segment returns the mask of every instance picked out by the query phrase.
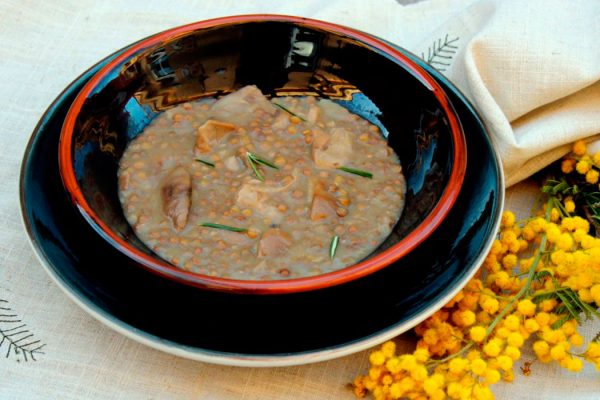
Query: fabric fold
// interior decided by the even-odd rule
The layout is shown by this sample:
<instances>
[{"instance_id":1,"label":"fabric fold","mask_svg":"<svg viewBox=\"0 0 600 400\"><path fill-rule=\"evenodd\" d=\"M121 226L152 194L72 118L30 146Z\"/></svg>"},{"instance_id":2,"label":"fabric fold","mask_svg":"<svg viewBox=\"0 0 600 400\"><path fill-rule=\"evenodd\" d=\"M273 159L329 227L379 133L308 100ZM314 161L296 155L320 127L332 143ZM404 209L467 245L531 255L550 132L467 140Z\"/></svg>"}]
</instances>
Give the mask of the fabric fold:
<instances>
[{"instance_id":1,"label":"fabric fold","mask_svg":"<svg viewBox=\"0 0 600 400\"><path fill-rule=\"evenodd\" d=\"M512 185L530 176L568 152L570 143L580 139L595 140L600 128L600 48L593 43L600 35L600 2L580 0L567 3L559 0L479 0L453 14L443 23L429 34L429 38L411 49L439 69L469 97L484 119L503 162L507 185ZM435 44L435 38L455 38L451 51ZM437 54L431 56L432 43ZM435 1L427 3L433 7Z\"/></svg>"}]
</instances>

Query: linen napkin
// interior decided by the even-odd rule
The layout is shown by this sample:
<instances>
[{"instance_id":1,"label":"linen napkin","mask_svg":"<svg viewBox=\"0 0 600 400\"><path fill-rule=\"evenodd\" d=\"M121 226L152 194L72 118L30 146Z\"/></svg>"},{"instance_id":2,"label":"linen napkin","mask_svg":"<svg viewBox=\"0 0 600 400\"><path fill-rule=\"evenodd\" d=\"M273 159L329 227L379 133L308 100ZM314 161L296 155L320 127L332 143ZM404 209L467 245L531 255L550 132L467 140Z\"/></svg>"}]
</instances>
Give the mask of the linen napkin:
<instances>
[{"instance_id":1,"label":"linen napkin","mask_svg":"<svg viewBox=\"0 0 600 400\"><path fill-rule=\"evenodd\" d=\"M600 132L600 48L596 42L600 34L600 2L595 0L578 0L566 2L559 0L478 0L464 7L457 7L445 22L429 33L426 40L411 48L441 70L469 96L484 119L503 162L508 186L516 183L541 169L567 152L571 142L580 139L594 140Z\"/></svg>"}]
</instances>

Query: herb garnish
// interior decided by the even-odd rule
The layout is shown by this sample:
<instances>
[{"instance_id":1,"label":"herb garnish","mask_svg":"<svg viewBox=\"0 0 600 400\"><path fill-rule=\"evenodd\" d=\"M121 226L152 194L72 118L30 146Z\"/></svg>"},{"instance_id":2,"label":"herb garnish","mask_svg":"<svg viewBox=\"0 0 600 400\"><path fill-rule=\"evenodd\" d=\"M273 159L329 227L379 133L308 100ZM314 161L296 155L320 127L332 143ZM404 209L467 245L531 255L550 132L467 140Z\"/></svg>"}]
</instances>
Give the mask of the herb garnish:
<instances>
[{"instance_id":1,"label":"herb garnish","mask_svg":"<svg viewBox=\"0 0 600 400\"><path fill-rule=\"evenodd\" d=\"M296 117L305 122L307 121L306 119L293 112L284 106L280 104L273 102L273 104L291 115Z\"/></svg>"},{"instance_id":2,"label":"herb garnish","mask_svg":"<svg viewBox=\"0 0 600 400\"><path fill-rule=\"evenodd\" d=\"M207 161L200 159L196 159L194 160L203 164L212 168L215 168L215 164L208 161Z\"/></svg>"},{"instance_id":3,"label":"herb garnish","mask_svg":"<svg viewBox=\"0 0 600 400\"><path fill-rule=\"evenodd\" d=\"M248 163L254 172L257 177L260 181L264 181L264 177L257 167L257 164L261 164L269 167L275 169L280 169L276 165L253 153L247 152L246 154Z\"/></svg>"},{"instance_id":4,"label":"herb garnish","mask_svg":"<svg viewBox=\"0 0 600 400\"><path fill-rule=\"evenodd\" d=\"M247 232L248 230L249 229L229 226L215 223L206 222L199 225L206 227L220 229L236 232Z\"/></svg>"},{"instance_id":5,"label":"herb garnish","mask_svg":"<svg viewBox=\"0 0 600 400\"><path fill-rule=\"evenodd\" d=\"M330 257L332 260L335 256L339 242L339 236L337 235L333 237L333 238L330 245L329 252Z\"/></svg>"},{"instance_id":6,"label":"herb garnish","mask_svg":"<svg viewBox=\"0 0 600 400\"><path fill-rule=\"evenodd\" d=\"M372 173L365 171L347 167L341 166L343 167L338 167L337 169L350 173L371 179L372 179L373 175Z\"/></svg>"}]
</instances>

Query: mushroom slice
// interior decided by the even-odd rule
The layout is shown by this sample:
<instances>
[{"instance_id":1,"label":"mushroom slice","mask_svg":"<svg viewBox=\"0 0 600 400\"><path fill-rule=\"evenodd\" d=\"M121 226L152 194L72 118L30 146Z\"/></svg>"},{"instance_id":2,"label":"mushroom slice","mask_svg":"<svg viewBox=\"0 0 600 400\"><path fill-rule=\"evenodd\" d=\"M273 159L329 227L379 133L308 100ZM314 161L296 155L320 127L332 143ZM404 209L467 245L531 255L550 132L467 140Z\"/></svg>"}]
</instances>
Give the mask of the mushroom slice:
<instances>
[{"instance_id":1,"label":"mushroom slice","mask_svg":"<svg viewBox=\"0 0 600 400\"><path fill-rule=\"evenodd\" d=\"M272 228L263 233L258 244L258 256L262 258L266 257L281 256L287 253L292 243L291 236L286 232L278 228Z\"/></svg>"},{"instance_id":2,"label":"mushroom slice","mask_svg":"<svg viewBox=\"0 0 600 400\"><path fill-rule=\"evenodd\" d=\"M314 105L310 105L309 108L306 118L309 123L316 124L319 119L321 113L321 109L318 106Z\"/></svg>"},{"instance_id":3,"label":"mushroom slice","mask_svg":"<svg viewBox=\"0 0 600 400\"><path fill-rule=\"evenodd\" d=\"M342 122L352 122L352 114L344 107L330 100L326 99L320 99L318 102L318 106L323 116L323 119L329 121L333 121L337 123Z\"/></svg>"},{"instance_id":4,"label":"mushroom slice","mask_svg":"<svg viewBox=\"0 0 600 400\"><path fill-rule=\"evenodd\" d=\"M271 124L271 128L276 131L282 131L286 129L287 129L290 124L289 114L284 112L283 112L274 118L274 122Z\"/></svg>"},{"instance_id":5,"label":"mushroom slice","mask_svg":"<svg viewBox=\"0 0 600 400\"><path fill-rule=\"evenodd\" d=\"M329 134L319 130L315 130L312 151L314 160L317 166L323 168L336 168L349 162L352 158L353 149L352 148L352 134L344 128L332 128Z\"/></svg>"},{"instance_id":6,"label":"mushroom slice","mask_svg":"<svg viewBox=\"0 0 600 400\"><path fill-rule=\"evenodd\" d=\"M248 208L258 213L263 216L271 219L275 223L279 223L282 218L282 214L272 202L269 197L264 191L260 181L252 180L242 185L237 196L237 202L240 206Z\"/></svg>"},{"instance_id":7,"label":"mushroom slice","mask_svg":"<svg viewBox=\"0 0 600 400\"><path fill-rule=\"evenodd\" d=\"M261 110L267 114L274 115L277 109L262 93L255 85L249 85L219 99L211 108L210 115L214 118L233 122L242 126L246 125L256 118L256 111Z\"/></svg>"},{"instance_id":8,"label":"mushroom slice","mask_svg":"<svg viewBox=\"0 0 600 400\"><path fill-rule=\"evenodd\" d=\"M221 230L219 233L225 242L234 245L239 245L244 246L249 245L254 241L245 234L242 234L235 232L225 230Z\"/></svg>"},{"instance_id":9,"label":"mushroom slice","mask_svg":"<svg viewBox=\"0 0 600 400\"><path fill-rule=\"evenodd\" d=\"M243 161L239 158L235 156L229 156L224 160L224 164L227 169L231 171L237 171L241 170L244 166Z\"/></svg>"},{"instance_id":10,"label":"mushroom slice","mask_svg":"<svg viewBox=\"0 0 600 400\"><path fill-rule=\"evenodd\" d=\"M283 214L278 209L276 205L278 201L295 185L301 173L296 169L294 169L291 176L284 179L278 182L272 182L273 186L254 179L250 180L241 186L237 196L237 204L242 207L249 208L263 216L271 219L272 223L278 223L282 220Z\"/></svg>"},{"instance_id":11,"label":"mushroom slice","mask_svg":"<svg viewBox=\"0 0 600 400\"><path fill-rule=\"evenodd\" d=\"M332 196L324 191L320 190L315 190L312 200L311 205L310 213L310 217L312 221L316 221L332 217L336 217L337 213L336 211L338 207L337 200Z\"/></svg>"},{"instance_id":12,"label":"mushroom slice","mask_svg":"<svg viewBox=\"0 0 600 400\"><path fill-rule=\"evenodd\" d=\"M195 148L199 153L206 153L211 150L211 146L216 144L226 135L232 131L237 127L233 124L216 120L208 119L202 126L198 127L196 139Z\"/></svg>"},{"instance_id":13,"label":"mushroom slice","mask_svg":"<svg viewBox=\"0 0 600 400\"><path fill-rule=\"evenodd\" d=\"M191 194L192 186L190 174L182 167L176 167L166 176L161 189L162 204L164 213L171 221L173 226L177 231L181 231L187 224L191 202Z\"/></svg>"}]
</instances>

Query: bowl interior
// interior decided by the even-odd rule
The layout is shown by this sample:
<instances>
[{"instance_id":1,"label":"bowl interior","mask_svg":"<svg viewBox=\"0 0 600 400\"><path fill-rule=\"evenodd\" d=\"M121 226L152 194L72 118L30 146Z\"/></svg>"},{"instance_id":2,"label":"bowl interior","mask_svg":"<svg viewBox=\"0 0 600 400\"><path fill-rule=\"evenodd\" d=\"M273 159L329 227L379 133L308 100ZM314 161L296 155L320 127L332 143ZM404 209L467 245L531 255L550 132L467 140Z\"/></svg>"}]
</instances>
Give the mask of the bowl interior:
<instances>
[{"instance_id":1,"label":"bowl interior","mask_svg":"<svg viewBox=\"0 0 600 400\"><path fill-rule=\"evenodd\" d=\"M77 184L90 209L118 236L139 252L157 258L136 236L124 217L118 197L117 177L118 163L129 141L136 137L159 113L179 103L209 96L224 95L245 85L254 84L265 94L271 96L294 96L315 95L333 100L380 127L383 134L400 158L407 181L406 205L403 213L393 232L374 253L379 253L395 245L421 224L436 206L448 186L455 164L454 154L455 146L448 117L430 87L410 69L383 52L355 38L313 25L287 21L251 21L188 31L147 47L141 47L130 57L114 66L96 85L86 98L74 122L72 142L72 166ZM110 241L106 233L95 226L98 232ZM82 210L90 222L92 218Z\"/></svg>"}]
</instances>

